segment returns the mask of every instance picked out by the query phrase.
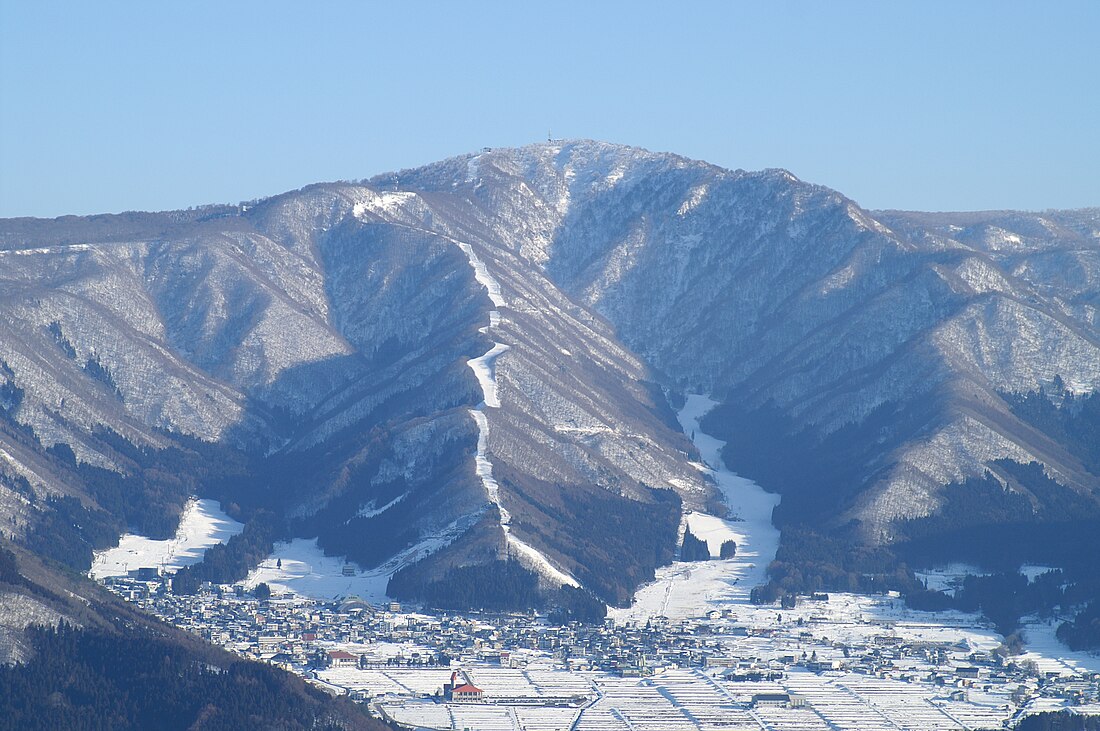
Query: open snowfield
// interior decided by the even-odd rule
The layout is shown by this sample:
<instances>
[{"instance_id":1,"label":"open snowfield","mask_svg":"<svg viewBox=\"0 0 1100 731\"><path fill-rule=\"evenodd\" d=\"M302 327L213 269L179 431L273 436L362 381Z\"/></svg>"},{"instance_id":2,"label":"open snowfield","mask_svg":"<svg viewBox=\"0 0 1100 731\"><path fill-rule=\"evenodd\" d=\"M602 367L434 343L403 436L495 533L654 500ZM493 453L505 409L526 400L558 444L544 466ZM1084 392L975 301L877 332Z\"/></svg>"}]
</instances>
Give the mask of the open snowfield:
<instances>
[{"instance_id":1,"label":"open snowfield","mask_svg":"<svg viewBox=\"0 0 1100 731\"><path fill-rule=\"evenodd\" d=\"M288 592L313 598L328 599L354 595L369 601L380 603L385 600L385 590L389 576L376 574L365 575L357 570L354 576L343 576L343 568L346 562L343 557L326 556L318 546L316 539L296 539L276 544L273 553L251 572L242 584L250 590L260 583L267 583L274 593Z\"/></svg>"},{"instance_id":2,"label":"open snowfield","mask_svg":"<svg viewBox=\"0 0 1100 731\"><path fill-rule=\"evenodd\" d=\"M273 553L251 572L241 584L248 590L260 583L267 583L274 593L289 593L319 599L333 599L348 596L358 596L372 603L380 604L387 600L385 592L389 579L396 571L447 546L467 529L469 521L478 519L476 514L456 521L437 533L400 552L376 568L364 571L352 563L352 576L343 575L347 560L341 556L326 556L315 539L296 539L275 544Z\"/></svg>"},{"instance_id":3,"label":"open snowfield","mask_svg":"<svg viewBox=\"0 0 1100 731\"><path fill-rule=\"evenodd\" d=\"M699 425L700 419L717 404L706 396L695 394L689 396L678 418L684 433L691 436L705 463L699 467L712 476L729 509L729 519L698 513L688 513L684 518L694 534L707 542L712 555L718 555L721 543L731 539L737 542L737 553L733 559L702 562L677 562L658 569L655 581L637 591L634 605L627 609L611 609L608 614L617 621L642 621L655 616L675 618L698 617L710 609L736 604L747 604L751 588L766 582L766 570L778 547L779 531L771 524L771 512L780 500L779 496L765 491L755 483L732 472L722 462L720 452L725 443L703 432Z\"/></svg>"},{"instance_id":4,"label":"open snowfield","mask_svg":"<svg viewBox=\"0 0 1100 731\"><path fill-rule=\"evenodd\" d=\"M170 572L199 562L208 548L219 543L224 543L243 529L243 524L229 518L221 509L216 500L189 500L181 515L179 527L174 537L167 540L155 540L133 534L126 534L120 537L119 546L96 553L89 574L93 578L99 580L114 576L124 576L131 570L146 567L158 567Z\"/></svg>"}]
</instances>

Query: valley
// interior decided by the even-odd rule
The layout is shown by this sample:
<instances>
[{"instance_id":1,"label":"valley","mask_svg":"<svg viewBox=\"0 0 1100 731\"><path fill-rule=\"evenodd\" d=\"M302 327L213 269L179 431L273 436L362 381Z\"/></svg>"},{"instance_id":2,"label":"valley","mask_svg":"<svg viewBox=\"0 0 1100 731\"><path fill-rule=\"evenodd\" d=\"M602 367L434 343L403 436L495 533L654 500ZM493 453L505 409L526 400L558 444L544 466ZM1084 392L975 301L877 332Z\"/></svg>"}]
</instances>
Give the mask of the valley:
<instances>
[{"instance_id":1,"label":"valley","mask_svg":"<svg viewBox=\"0 0 1100 731\"><path fill-rule=\"evenodd\" d=\"M399 605L384 595L384 575L367 576L303 540L282 546L239 586L213 587L191 598L164 595L155 581L108 577L108 586L146 611L247 657L278 664L325 689L369 705L379 716L410 728L456 730L468 727L504 731L567 729L587 731L758 729L766 731L900 729L992 729L1032 713L1065 709L1100 714L1100 656L1069 652L1053 638L1051 623L1037 618L1025 626L1026 652L1015 656L1004 651L1004 638L974 613L913 611L896 595L820 594L783 609L751 603L748 590L766 581L765 566L774 556L779 537L769 518L777 498L726 469L720 457L721 442L702 431L698 421L715 403L700 395L689 395L677 416L727 500L728 519L688 512L684 524L708 541L714 555L726 539L739 542L736 559L675 563L659 570L655 581L639 590L630 609L612 609L603 626L557 626L531 614L427 613ZM452 671L485 692L478 703L449 701L438 694ZM925 573L926 582L948 588L975 567ZM258 601L247 594L262 581L272 588L272 599Z\"/></svg>"}]
</instances>

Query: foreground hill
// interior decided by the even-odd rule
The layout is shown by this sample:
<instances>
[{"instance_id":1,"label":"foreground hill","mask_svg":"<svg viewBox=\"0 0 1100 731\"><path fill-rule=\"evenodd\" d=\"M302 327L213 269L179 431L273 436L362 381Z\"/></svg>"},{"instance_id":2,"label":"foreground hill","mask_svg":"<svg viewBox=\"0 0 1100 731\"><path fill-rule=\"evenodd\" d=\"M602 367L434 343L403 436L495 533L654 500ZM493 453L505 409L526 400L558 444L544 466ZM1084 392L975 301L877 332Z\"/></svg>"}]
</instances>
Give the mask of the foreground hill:
<instances>
[{"instance_id":1,"label":"foreground hill","mask_svg":"<svg viewBox=\"0 0 1100 731\"><path fill-rule=\"evenodd\" d=\"M389 728L346 699L334 699L296 677L269 665L243 660L135 611L100 587L44 567L33 555L0 548L0 729L225 729L258 728L384 731Z\"/></svg>"}]
</instances>

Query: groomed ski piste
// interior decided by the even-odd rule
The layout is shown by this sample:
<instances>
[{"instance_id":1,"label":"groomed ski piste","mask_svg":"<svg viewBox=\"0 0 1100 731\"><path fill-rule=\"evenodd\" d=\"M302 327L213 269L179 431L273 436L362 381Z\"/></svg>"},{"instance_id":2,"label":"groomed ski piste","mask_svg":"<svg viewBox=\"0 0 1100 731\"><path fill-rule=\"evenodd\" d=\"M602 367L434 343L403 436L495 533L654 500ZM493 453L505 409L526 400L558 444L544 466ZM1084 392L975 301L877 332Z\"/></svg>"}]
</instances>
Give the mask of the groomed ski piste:
<instances>
[{"instance_id":1,"label":"groomed ski piste","mask_svg":"<svg viewBox=\"0 0 1100 731\"><path fill-rule=\"evenodd\" d=\"M679 619L702 616L709 609L748 604L750 589L767 581L767 566L774 559L779 541L779 531L772 525L771 515L780 498L726 468L721 457L721 450L725 443L703 432L698 422L717 404L704 394L689 394L677 417L685 434L692 438L704 462L697 467L713 478L729 510L729 518L722 518L697 512L686 513L684 523L697 537L706 541L712 556L718 556L722 543L730 539L737 543L735 558L700 562L677 562L657 569L656 580L638 590L633 605L627 609L610 609L609 616L619 622L634 621L644 622L658 616Z\"/></svg>"},{"instance_id":2,"label":"groomed ski piste","mask_svg":"<svg viewBox=\"0 0 1100 731\"><path fill-rule=\"evenodd\" d=\"M116 547L96 552L89 574L92 578L100 580L110 577L125 576L131 571L141 568L157 568L166 573L200 562L208 547L227 541L243 529L243 524L232 519L221 510L218 501L207 499L192 499L184 506L176 533L170 540L156 540L134 534L124 534Z\"/></svg>"},{"instance_id":3,"label":"groomed ski piste","mask_svg":"<svg viewBox=\"0 0 1100 731\"><path fill-rule=\"evenodd\" d=\"M469 412L478 429L476 460L476 473L481 480L489 500L499 511L501 525L508 547L522 563L557 585L580 586L576 579L558 568L540 551L515 536L511 529L511 515L500 501L498 484L492 474L492 465L488 451L489 422L485 412L487 408L500 408L496 377L496 360L511 347L495 341L493 347L480 357L468 360L468 364L478 381L483 393L483 400ZM498 308L507 306L499 284L490 274L486 265L476 254L469 243L455 242L466 256L478 283L484 286L493 305ZM501 316L499 310L492 310L489 325L481 328L482 333L491 333L499 324Z\"/></svg>"}]
</instances>

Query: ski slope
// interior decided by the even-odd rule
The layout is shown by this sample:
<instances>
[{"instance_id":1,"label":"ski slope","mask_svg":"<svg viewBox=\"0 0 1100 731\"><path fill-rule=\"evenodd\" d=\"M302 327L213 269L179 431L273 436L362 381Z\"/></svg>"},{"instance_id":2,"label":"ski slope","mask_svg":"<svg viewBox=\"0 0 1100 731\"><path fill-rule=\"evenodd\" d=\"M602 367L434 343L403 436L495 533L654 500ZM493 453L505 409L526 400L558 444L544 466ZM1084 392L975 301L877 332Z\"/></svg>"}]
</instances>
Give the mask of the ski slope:
<instances>
[{"instance_id":1,"label":"ski slope","mask_svg":"<svg viewBox=\"0 0 1100 731\"><path fill-rule=\"evenodd\" d=\"M720 452L725 443L703 432L698 421L717 404L705 395L688 395L685 405L678 414L678 419L685 434L691 436L705 463L699 467L713 478L729 510L729 519L698 513L688 513L684 520L693 533L707 542L712 555L717 556L722 542L733 539L738 545L734 559L699 562L677 562L658 569L655 581L641 588L636 594L634 604L628 609L609 609L609 616L618 621L642 621L657 616L684 618L700 616L709 609L731 604L747 604L751 588L767 582L766 571L778 548L779 532L771 523L772 510L779 502L779 496L765 491L757 484L732 472L723 464Z\"/></svg>"},{"instance_id":2,"label":"ski slope","mask_svg":"<svg viewBox=\"0 0 1100 731\"><path fill-rule=\"evenodd\" d=\"M488 450L489 423L485 412L487 408L499 409L501 404L498 394L496 375L496 359L511 347L495 341L493 347L481 356L471 359L467 363L477 379L483 393L483 400L468 412L478 428L477 450L475 459L476 473L481 480L490 502L498 508L501 526L508 546L525 566L538 572L540 576L558 585L580 586L576 579L556 566L540 551L516 536L512 531L510 513L501 505L498 484L492 474L492 465ZM475 276L476 281L485 288L493 305L498 308L506 305L499 283L489 272L487 266L476 254L469 243L455 242L466 256ZM499 326L501 318L499 310L491 310L489 317L489 324L479 330L487 334Z\"/></svg>"},{"instance_id":3,"label":"ski slope","mask_svg":"<svg viewBox=\"0 0 1100 731\"><path fill-rule=\"evenodd\" d=\"M89 575L98 580L114 576L125 576L129 571L145 567L159 567L164 572L171 572L199 562L208 548L219 543L224 543L243 529L244 525L226 516L215 499L189 500L181 514L179 526L174 537L167 540L156 540L134 534L125 534L120 538L119 546L95 553Z\"/></svg>"}]
</instances>

